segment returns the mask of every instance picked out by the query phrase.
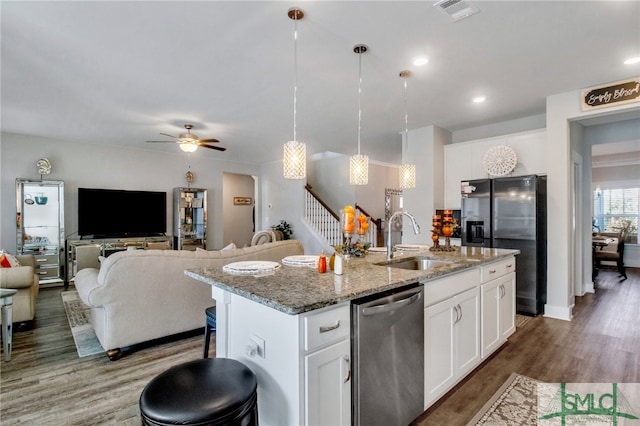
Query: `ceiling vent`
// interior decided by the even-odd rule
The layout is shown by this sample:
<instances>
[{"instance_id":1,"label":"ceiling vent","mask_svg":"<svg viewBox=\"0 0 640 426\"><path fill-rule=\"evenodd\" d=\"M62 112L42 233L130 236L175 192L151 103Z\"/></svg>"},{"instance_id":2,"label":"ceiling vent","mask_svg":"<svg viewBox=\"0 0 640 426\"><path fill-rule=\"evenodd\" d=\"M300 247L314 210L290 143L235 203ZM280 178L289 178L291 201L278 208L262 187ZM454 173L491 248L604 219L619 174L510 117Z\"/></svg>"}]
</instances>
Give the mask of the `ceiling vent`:
<instances>
[{"instance_id":1,"label":"ceiling vent","mask_svg":"<svg viewBox=\"0 0 640 426\"><path fill-rule=\"evenodd\" d=\"M481 11L476 7L469 5L466 1L462 0L441 0L433 4L436 8L449 16L456 22L472 15Z\"/></svg>"}]
</instances>

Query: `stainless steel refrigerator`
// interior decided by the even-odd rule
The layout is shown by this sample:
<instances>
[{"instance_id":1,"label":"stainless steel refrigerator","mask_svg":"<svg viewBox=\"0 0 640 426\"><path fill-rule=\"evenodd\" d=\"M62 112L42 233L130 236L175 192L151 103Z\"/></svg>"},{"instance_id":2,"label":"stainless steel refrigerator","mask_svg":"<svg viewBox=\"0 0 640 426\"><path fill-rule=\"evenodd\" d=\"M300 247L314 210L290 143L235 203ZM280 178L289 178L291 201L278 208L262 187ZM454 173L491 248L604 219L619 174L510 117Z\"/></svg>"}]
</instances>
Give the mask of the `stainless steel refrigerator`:
<instances>
[{"instance_id":1,"label":"stainless steel refrigerator","mask_svg":"<svg viewBox=\"0 0 640 426\"><path fill-rule=\"evenodd\" d=\"M462 213L463 232L461 244L497 248L519 249L521 253L516 258L516 309L519 314L536 315L543 312L546 301L546 283L547 257L546 234L547 223L546 204L546 176L530 175L526 176L495 178L482 181L470 181L469 184L478 188L489 186L489 190L474 191L470 194L465 194L463 184ZM480 242L478 226L481 221L484 238ZM486 214L491 218L488 222ZM487 196L489 200L487 209Z\"/></svg>"}]
</instances>

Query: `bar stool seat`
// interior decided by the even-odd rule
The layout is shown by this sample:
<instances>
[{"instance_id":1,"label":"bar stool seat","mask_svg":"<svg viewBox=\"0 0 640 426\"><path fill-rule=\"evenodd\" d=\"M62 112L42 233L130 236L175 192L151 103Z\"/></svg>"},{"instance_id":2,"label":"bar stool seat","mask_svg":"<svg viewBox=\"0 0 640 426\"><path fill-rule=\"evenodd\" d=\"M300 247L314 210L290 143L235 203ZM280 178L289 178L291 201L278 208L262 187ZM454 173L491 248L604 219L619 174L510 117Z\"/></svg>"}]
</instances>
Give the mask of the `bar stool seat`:
<instances>
[{"instance_id":1,"label":"bar stool seat","mask_svg":"<svg viewBox=\"0 0 640 426\"><path fill-rule=\"evenodd\" d=\"M145 386L139 400L142 424L155 426L174 425L249 426L258 424L257 397L257 380L255 374L244 364L236 360L224 358L212 358L210 359L200 359L175 366L158 375Z\"/></svg>"},{"instance_id":2,"label":"bar stool seat","mask_svg":"<svg viewBox=\"0 0 640 426\"><path fill-rule=\"evenodd\" d=\"M217 307L213 306L206 309L205 310L206 321L205 326L205 330L204 353L203 358L208 358L210 343L211 334L216 332L216 308Z\"/></svg>"}]
</instances>

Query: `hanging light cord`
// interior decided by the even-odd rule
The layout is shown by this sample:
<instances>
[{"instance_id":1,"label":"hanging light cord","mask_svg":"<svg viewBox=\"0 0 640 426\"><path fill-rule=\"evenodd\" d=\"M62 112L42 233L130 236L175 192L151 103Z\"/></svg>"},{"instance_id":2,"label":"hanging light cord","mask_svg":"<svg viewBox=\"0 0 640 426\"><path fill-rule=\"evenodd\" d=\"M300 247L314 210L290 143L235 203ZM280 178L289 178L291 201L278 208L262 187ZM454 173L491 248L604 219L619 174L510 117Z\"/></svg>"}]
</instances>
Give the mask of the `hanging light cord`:
<instances>
[{"instance_id":1,"label":"hanging light cord","mask_svg":"<svg viewBox=\"0 0 640 426\"><path fill-rule=\"evenodd\" d=\"M405 136L403 154L403 163L406 163L406 150L408 147L408 114L407 91L407 77L405 77L404 80L404 92L405 122Z\"/></svg>"},{"instance_id":2,"label":"hanging light cord","mask_svg":"<svg viewBox=\"0 0 640 426\"><path fill-rule=\"evenodd\" d=\"M297 13L294 17L294 78L293 104L293 140L297 142L296 135L296 126L297 104L297 19Z\"/></svg>"},{"instance_id":3,"label":"hanging light cord","mask_svg":"<svg viewBox=\"0 0 640 426\"><path fill-rule=\"evenodd\" d=\"M362 73L361 71L362 67L361 65L362 51L358 52L359 58L359 72L358 95L358 155L360 155L361 130L361 93Z\"/></svg>"}]
</instances>

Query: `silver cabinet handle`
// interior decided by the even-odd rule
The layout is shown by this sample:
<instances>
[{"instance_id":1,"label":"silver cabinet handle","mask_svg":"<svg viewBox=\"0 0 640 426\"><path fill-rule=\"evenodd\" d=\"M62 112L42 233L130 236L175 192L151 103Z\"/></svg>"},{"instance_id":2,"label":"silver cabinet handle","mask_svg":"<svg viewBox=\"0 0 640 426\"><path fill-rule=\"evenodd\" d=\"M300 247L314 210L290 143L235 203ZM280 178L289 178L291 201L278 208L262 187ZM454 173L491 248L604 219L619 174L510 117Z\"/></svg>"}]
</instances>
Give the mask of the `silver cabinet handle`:
<instances>
[{"instance_id":1,"label":"silver cabinet handle","mask_svg":"<svg viewBox=\"0 0 640 426\"><path fill-rule=\"evenodd\" d=\"M335 324L330 326L320 326L319 328L319 332L322 333L328 332L336 329L339 328L340 324L340 320L337 320Z\"/></svg>"},{"instance_id":2,"label":"silver cabinet handle","mask_svg":"<svg viewBox=\"0 0 640 426\"><path fill-rule=\"evenodd\" d=\"M512 268L513 266L513 264L507 264L506 267L508 268Z\"/></svg>"},{"instance_id":3,"label":"silver cabinet handle","mask_svg":"<svg viewBox=\"0 0 640 426\"><path fill-rule=\"evenodd\" d=\"M499 288L499 299L502 299L504 297L506 292L505 291L504 285L500 285Z\"/></svg>"},{"instance_id":4,"label":"silver cabinet handle","mask_svg":"<svg viewBox=\"0 0 640 426\"><path fill-rule=\"evenodd\" d=\"M459 304L458 304L453 307L456 313L456 317L454 321L454 324L458 323L461 320L462 316L461 308Z\"/></svg>"},{"instance_id":5,"label":"silver cabinet handle","mask_svg":"<svg viewBox=\"0 0 640 426\"><path fill-rule=\"evenodd\" d=\"M462 309L460 305L459 304L457 305L459 312L459 318L457 322L461 321L463 316Z\"/></svg>"},{"instance_id":6,"label":"silver cabinet handle","mask_svg":"<svg viewBox=\"0 0 640 426\"><path fill-rule=\"evenodd\" d=\"M492 274L496 273L496 270L494 269L492 269L488 271L490 272L488 273Z\"/></svg>"},{"instance_id":7,"label":"silver cabinet handle","mask_svg":"<svg viewBox=\"0 0 640 426\"><path fill-rule=\"evenodd\" d=\"M350 359L348 355L345 355L343 358L347 366L347 375L345 379L344 378L344 383L347 383L351 378L351 374Z\"/></svg>"}]
</instances>

